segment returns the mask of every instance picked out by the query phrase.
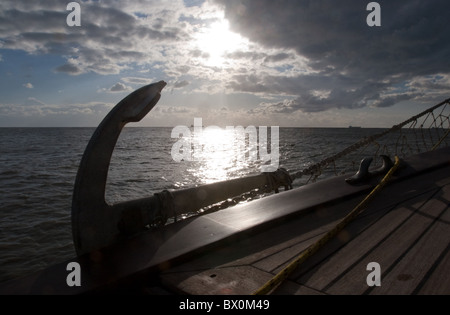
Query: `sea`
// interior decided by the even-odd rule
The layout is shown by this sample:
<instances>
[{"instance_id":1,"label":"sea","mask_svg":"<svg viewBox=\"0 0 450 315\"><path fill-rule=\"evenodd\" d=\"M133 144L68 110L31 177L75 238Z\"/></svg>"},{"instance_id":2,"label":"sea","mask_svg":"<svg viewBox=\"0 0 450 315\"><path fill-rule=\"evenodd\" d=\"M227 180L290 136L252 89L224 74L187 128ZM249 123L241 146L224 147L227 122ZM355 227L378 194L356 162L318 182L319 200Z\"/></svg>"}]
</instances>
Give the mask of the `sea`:
<instances>
[{"instance_id":1,"label":"sea","mask_svg":"<svg viewBox=\"0 0 450 315\"><path fill-rule=\"evenodd\" d=\"M73 189L81 157L96 128L0 128L0 282L21 277L74 257L75 252L72 240L71 211ZM106 201L111 204L150 196L163 190L176 190L260 173L264 163L239 150L235 150L237 137L225 129L202 133L201 146L188 146L189 142L180 142L181 136L194 140L194 135L174 135L173 128L127 127L122 132L112 155L106 188ZM335 154L363 138L384 131L380 129L356 128L280 128L278 132L279 166L291 172L296 172ZM268 129L266 150L272 152L273 136L277 132ZM306 184L305 179L294 181L294 188ZM174 152L189 153L182 158L174 159ZM245 146L250 147L248 138Z\"/></svg>"}]
</instances>

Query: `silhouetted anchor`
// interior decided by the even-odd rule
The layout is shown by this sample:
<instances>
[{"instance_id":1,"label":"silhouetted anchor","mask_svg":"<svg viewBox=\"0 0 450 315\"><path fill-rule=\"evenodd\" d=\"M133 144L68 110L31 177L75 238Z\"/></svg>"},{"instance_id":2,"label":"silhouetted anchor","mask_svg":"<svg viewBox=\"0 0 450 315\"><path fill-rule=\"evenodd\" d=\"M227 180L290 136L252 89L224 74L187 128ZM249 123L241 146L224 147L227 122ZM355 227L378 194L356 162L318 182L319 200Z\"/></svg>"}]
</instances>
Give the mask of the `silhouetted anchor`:
<instances>
[{"instance_id":1,"label":"silhouetted anchor","mask_svg":"<svg viewBox=\"0 0 450 315\"><path fill-rule=\"evenodd\" d=\"M105 200L105 191L108 171L112 154L122 129L128 122L138 122L156 105L160 98L162 89L167 85L164 81L145 86L132 93L115 106L103 120L96 130L87 146L80 164L75 183L72 204L72 230L75 248L78 255L107 246L120 236L118 223L123 215L124 207L120 205L112 206L107 204Z\"/></svg>"},{"instance_id":2,"label":"silhouetted anchor","mask_svg":"<svg viewBox=\"0 0 450 315\"><path fill-rule=\"evenodd\" d=\"M291 181L283 171L276 171L269 177L267 173L184 189L172 191L165 190L145 198L123 202L113 205L108 204L105 200L106 183L111 157L121 131L127 123L140 121L157 103L161 96L161 91L166 85L165 81L160 82L145 86L132 93L115 106L103 120L94 133L86 148L79 167L74 188L72 207L72 227L73 239L77 255L81 255L102 249L145 230L150 226L161 226L165 224L168 218L176 218L180 215L195 212L202 208L242 194L255 189L269 187L277 191L279 186L284 186L288 189L292 188Z\"/></svg>"}]
</instances>

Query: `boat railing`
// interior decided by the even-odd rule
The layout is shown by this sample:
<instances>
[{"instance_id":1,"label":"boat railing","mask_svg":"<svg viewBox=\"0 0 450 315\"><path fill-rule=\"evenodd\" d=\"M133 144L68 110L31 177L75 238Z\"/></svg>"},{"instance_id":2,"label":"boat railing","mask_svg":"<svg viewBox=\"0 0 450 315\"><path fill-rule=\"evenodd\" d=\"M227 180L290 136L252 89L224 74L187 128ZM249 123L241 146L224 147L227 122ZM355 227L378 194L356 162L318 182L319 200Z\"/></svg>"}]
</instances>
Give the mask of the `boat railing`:
<instances>
[{"instance_id":1,"label":"boat railing","mask_svg":"<svg viewBox=\"0 0 450 315\"><path fill-rule=\"evenodd\" d=\"M303 169L289 172L294 181L303 177L307 178L305 183L313 182L325 177L324 174L328 174L340 175L357 170L360 162L365 157L372 157L374 160L374 166L383 162L381 156L385 155L390 157L397 156L401 158L408 156L433 150L450 145L448 136L450 129L450 98L410 118L403 122L381 132L365 137L335 154L310 165Z\"/></svg>"},{"instance_id":2,"label":"boat railing","mask_svg":"<svg viewBox=\"0 0 450 315\"><path fill-rule=\"evenodd\" d=\"M403 158L416 154L431 151L441 147L449 146L450 116L450 98L449 98L400 123L375 134L370 135L363 138L340 151L317 162L312 162L306 167L300 170L288 170L289 176L297 187L331 177L357 172L361 166L363 160L370 159L371 169L382 169L386 162L385 157L392 158L396 156ZM267 192L260 190L253 190L214 205L209 206L201 210L201 214L217 211L234 205L240 202L252 200L267 194Z\"/></svg>"}]
</instances>

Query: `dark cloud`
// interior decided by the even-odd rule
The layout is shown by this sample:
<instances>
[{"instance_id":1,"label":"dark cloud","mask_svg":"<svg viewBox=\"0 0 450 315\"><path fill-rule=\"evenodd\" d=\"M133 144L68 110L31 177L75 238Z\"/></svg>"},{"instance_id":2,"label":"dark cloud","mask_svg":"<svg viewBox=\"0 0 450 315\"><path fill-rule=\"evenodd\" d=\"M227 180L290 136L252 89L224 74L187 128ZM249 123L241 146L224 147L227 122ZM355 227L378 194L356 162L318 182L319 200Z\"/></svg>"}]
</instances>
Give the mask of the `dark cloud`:
<instances>
[{"instance_id":1,"label":"dark cloud","mask_svg":"<svg viewBox=\"0 0 450 315\"><path fill-rule=\"evenodd\" d=\"M73 64L67 63L56 68L55 71L58 72L66 73L72 75L78 75L82 73L82 70L75 65Z\"/></svg>"},{"instance_id":2,"label":"dark cloud","mask_svg":"<svg viewBox=\"0 0 450 315\"><path fill-rule=\"evenodd\" d=\"M268 57L266 56L268 55L263 53L251 51L234 51L236 52L228 53L226 56L231 59L245 59L249 60L254 61Z\"/></svg>"},{"instance_id":3,"label":"dark cloud","mask_svg":"<svg viewBox=\"0 0 450 315\"><path fill-rule=\"evenodd\" d=\"M345 68L355 71L360 71L376 64L382 65L381 74L386 74L402 72L415 74L418 69L409 69L407 65L414 64L423 66L422 72L434 73L442 70L443 66L450 70L450 64L442 65L442 51L450 53L448 41L450 37L450 27L448 23L447 13L450 9L450 2L444 0L428 1L379 1L382 11L382 27L368 27L366 23L367 12L366 7L367 3L363 1L344 0L338 2L330 0L292 1L249 0L235 1L215 0L224 4L231 27L246 36L269 47L293 48L301 55L311 59L319 71L326 65L333 65L341 70Z\"/></svg>"},{"instance_id":4,"label":"dark cloud","mask_svg":"<svg viewBox=\"0 0 450 315\"><path fill-rule=\"evenodd\" d=\"M290 58L291 56L290 54L284 53L280 53L275 55L269 56L268 55L265 59L266 62L272 62L277 63L275 62L285 61L285 60Z\"/></svg>"},{"instance_id":5,"label":"dark cloud","mask_svg":"<svg viewBox=\"0 0 450 315\"><path fill-rule=\"evenodd\" d=\"M182 88L187 86L191 83L190 82L186 80L181 80L183 81L179 81L175 82L173 87L176 88Z\"/></svg>"},{"instance_id":6,"label":"dark cloud","mask_svg":"<svg viewBox=\"0 0 450 315\"><path fill-rule=\"evenodd\" d=\"M67 64L56 69L56 71L72 74L91 72L102 74L117 74L128 64L141 62L152 59L155 55L149 48L156 44L169 43L176 43L189 40L190 36L183 29L183 25L173 24L169 17L178 15L175 8L171 11L157 6L153 3L150 7L147 2L131 1L122 1L118 3L105 4L98 2L81 2L81 27L70 27L66 25L66 18L69 13L66 9L67 3L53 0L39 0L33 1L26 5L10 0L5 0L0 3L0 48L22 50L34 54L51 54L63 56L68 59L77 59L77 65ZM144 14L149 17L147 23L130 12L130 6L134 6L143 11L155 8L155 14L163 16L160 10L165 10L166 14L165 19L158 18L159 23L155 28L151 20L151 14ZM141 45L144 41L148 45Z\"/></svg>"},{"instance_id":7,"label":"dark cloud","mask_svg":"<svg viewBox=\"0 0 450 315\"><path fill-rule=\"evenodd\" d=\"M66 17L67 15L65 11L60 7L58 11L52 11L41 8L35 11L32 11L27 8L23 11L17 8L7 8L7 3L2 3L2 14L0 14L0 34L9 34L13 27L15 31L22 32L38 32L44 29L58 30L58 26L61 26L61 21L65 22ZM17 1L13 4L16 5Z\"/></svg>"},{"instance_id":8,"label":"dark cloud","mask_svg":"<svg viewBox=\"0 0 450 315\"><path fill-rule=\"evenodd\" d=\"M305 111L319 111L334 107L345 107L350 108L370 105L383 107L393 105L400 101L424 96L414 89L411 83L414 78L426 76L436 77L450 73L450 25L447 20L450 9L450 2L445 0L427 1L416 0L378 1L381 7L381 27L369 27L365 21L369 13L366 9L368 1L303 0L299 1L245 0L232 1L224 0L213 0L223 6L226 18L230 21L231 28L251 40L268 48L286 49L293 50L299 55L307 58L307 63L313 73L288 78L255 76L249 75L235 76L229 83L230 88L237 91L258 92L269 91L273 93L297 95L295 102L288 103L273 103L282 111L291 111L301 109ZM450 91L447 80L442 85L441 96ZM317 89L328 90L327 96L318 96ZM288 54L278 55L279 60L289 58ZM273 56L271 61L276 61L277 56Z\"/></svg>"},{"instance_id":9,"label":"dark cloud","mask_svg":"<svg viewBox=\"0 0 450 315\"><path fill-rule=\"evenodd\" d=\"M270 63L287 62L292 56L292 54L283 52L281 53L271 54L255 51L236 51L226 54L226 58L237 60L247 60L253 62L258 62L262 64L265 63Z\"/></svg>"},{"instance_id":10,"label":"dark cloud","mask_svg":"<svg viewBox=\"0 0 450 315\"><path fill-rule=\"evenodd\" d=\"M208 1L202 6L186 7L183 1L149 1L145 0L103 1L81 1L82 8L81 27L68 27L65 22L68 12L65 4L58 0L44 0L24 1L4 0L0 2L0 45L2 49L21 50L31 54L51 54L65 58L65 63L54 71L74 75L91 72L103 75L115 74L138 67L154 71L153 76L163 75L172 83L173 89L193 86L199 91L220 91L245 93L270 98L273 103L262 104L259 110L267 112L290 113L297 111L318 112L333 108L360 108L366 106L385 107L394 105L400 101L448 98L450 86L450 24L447 17L450 7L449 0L380 0L382 27L369 27L366 23L368 1L344 0L211 0L222 7L232 29L250 40L249 45L227 52L222 66L204 64L209 55L195 43L196 34L213 21L220 20L223 13ZM146 78L136 78L129 72L130 77L121 79L122 83L101 91L126 91L129 85L150 83Z\"/></svg>"}]
</instances>

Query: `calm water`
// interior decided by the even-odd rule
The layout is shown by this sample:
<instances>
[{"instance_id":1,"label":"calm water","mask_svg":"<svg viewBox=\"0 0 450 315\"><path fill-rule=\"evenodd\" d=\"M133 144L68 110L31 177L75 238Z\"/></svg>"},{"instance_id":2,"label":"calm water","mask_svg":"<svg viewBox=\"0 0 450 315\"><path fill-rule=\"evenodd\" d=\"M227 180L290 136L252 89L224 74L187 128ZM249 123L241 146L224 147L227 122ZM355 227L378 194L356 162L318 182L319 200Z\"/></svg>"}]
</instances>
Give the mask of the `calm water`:
<instances>
[{"instance_id":1,"label":"calm water","mask_svg":"<svg viewBox=\"0 0 450 315\"><path fill-rule=\"evenodd\" d=\"M0 128L0 281L25 275L74 256L70 216L73 185L80 160L94 129L90 128ZM107 185L106 200L111 203L145 197L165 189L177 189L259 173L261 164L257 161L238 159L233 149L233 135L216 133L205 136L203 144L204 151L194 152L195 161L175 163L171 155L172 146L179 140L171 138L171 128L124 128L113 155ZM363 137L381 131L370 129L318 129L280 128L280 165L293 173L340 151ZM216 146L220 138L225 141ZM294 186L304 183L300 180Z\"/></svg>"}]
</instances>

